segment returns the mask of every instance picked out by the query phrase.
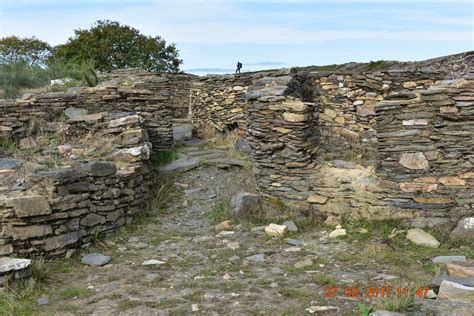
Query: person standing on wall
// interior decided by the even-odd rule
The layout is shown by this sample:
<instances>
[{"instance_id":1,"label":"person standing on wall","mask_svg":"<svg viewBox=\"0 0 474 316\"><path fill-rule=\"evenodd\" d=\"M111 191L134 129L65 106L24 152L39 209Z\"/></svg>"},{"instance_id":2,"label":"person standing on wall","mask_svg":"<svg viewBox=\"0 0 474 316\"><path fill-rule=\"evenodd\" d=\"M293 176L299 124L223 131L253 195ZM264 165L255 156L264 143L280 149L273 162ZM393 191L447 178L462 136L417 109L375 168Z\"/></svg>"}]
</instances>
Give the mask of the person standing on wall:
<instances>
[{"instance_id":1,"label":"person standing on wall","mask_svg":"<svg viewBox=\"0 0 474 316\"><path fill-rule=\"evenodd\" d=\"M241 64L238 60L237 64L237 68L235 73L238 74L236 73L240 74L242 66L242 62Z\"/></svg>"}]
</instances>

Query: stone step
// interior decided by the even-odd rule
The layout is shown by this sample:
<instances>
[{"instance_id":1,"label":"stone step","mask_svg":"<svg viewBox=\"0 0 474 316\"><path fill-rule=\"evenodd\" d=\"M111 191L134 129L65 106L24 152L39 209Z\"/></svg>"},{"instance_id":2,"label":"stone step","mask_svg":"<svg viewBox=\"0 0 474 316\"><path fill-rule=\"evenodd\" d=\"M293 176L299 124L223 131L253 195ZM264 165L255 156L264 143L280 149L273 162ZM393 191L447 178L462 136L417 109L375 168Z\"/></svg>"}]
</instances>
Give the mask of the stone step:
<instances>
[{"instance_id":1,"label":"stone step","mask_svg":"<svg viewBox=\"0 0 474 316\"><path fill-rule=\"evenodd\" d=\"M199 158L194 157L190 157L190 158L185 157L174 161L171 163L160 168L160 172L167 173L175 172L176 173L188 171L195 168L199 166Z\"/></svg>"},{"instance_id":2,"label":"stone step","mask_svg":"<svg viewBox=\"0 0 474 316\"><path fill-rule=\"evenodd\" d=\"M194 126L185 124L182 124L178 125L173 125L172 129L173 131L173 138L175 142L187 140L190 140L192 137L193 127Z\"/></svg>"}]
</instances>

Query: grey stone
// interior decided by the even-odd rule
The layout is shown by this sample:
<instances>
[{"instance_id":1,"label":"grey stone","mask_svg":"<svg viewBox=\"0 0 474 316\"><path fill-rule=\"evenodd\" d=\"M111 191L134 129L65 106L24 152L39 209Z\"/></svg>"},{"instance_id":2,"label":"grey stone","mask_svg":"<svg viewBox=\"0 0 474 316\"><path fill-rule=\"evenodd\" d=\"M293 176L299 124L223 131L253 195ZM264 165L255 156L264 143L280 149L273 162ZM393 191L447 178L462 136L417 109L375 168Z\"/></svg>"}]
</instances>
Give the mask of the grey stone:
<instances>
[{"instance_id":1,"label":"grey stone","mask_svg":"<svg viewBox=\"0 0 474 316\"><path fill-rule=\"evenodd\" d=\"M44 247L46 251L49 251L55 249L61 248L75 243L83 236L84 232L84 231L80 230L82 231L75 231L67 233L62 235L46 238L44 241L45 242Z\"/></svg>"},{"instance_id":2,"label":"grey stone","mask_svg":"<svg viewBox=\"0 0 474 316\"><path fill-rule=\"evenodd\" d=\"M434 248L438 248L440 244L440 242L436 240L436 238L422 230L422 229L415 228L413 229L409 229L407 232L406 238L412 242L418 245Z\"/></svg>"},{"instance_id":3,"label":"grey stone","mask_svg":"<svg viewBox=\"0 0 474 316\"><path fill-rule=\"evenodd\" d=\"M140 117L137 115L129 115L113 120L111 120L108 125L109 128L112 128L126 125L135 124L139 124L140 122Z\"/></svg>"},{"instance_id":4,"label":"grey stone","mask_svg":"<svg viewBox=\"0 0 474 316\"><path fill-rule=\"evenodd\" d=\"M283 275L285 273L281 268L277 267L272 267L271 269L271 273L276 274Z\"/></svg>"},{"instance_id":5,"label":"grey stone","mask_svg":"<svg viewBox=\"0 0 474 316\"><path fill-rule=\"evenodd\" d=\"M63 183L76 181L82 178L87 176L87 174L78 171L71 168L67 168L69 169L54 170L46 171L41 171L35 174L35 176L40 177L42 177L50 179L59 183Z\"/></svg>"},{"instance_id":6,"label":"grey stone","mask_svg":"<svg viewBox=\"0 0 474 316\"><path fill-rule=\"evenodd\" d=\"M193 126L189 124L185 125L173 126L172 131L173 129L173 137L174 141L178 141L189 140L192 138Z\"/></svg>"},{"instance_id":7,"label":"grey stone","mask_svg":"<svg viewBox=\"0 0 474 316\"><path fill-rule=\"evenodd\" d=\"M205 140L200 139L196 138L192 138L192 139L184 141L184 144L187 146L197 146L201 145L205 143Z\"/></svg>"},{"instance_id":8,"label":"grey stone","mask_svg":"<svg viewBox=\"0 0 474 316\"><path fill-rule=\"evenodd\" d=\"M28 217L51 214L52 211L48 202L44 197L37 195L39 196L27 196L19 197L11 199L11 202L14 208L16 216L21 218L24 217Z\"/></svg>"},{"instance_id":9,"label":"grey stone","mask_svg":"<svg viewBox=\"0 0 474 316\"><path fill-rule=\"evenodd\" d=\"M0 257L0 273L4 273L22 270L28 268L31 263L31 259L21 259L5 257Z\"/></svg>"},{"instance_id":10,"label":"grey stone","mask_svg":"<svg viewBox=\"0 0 474 316\"><path fill-rule=\"evenodd\" d=\"M229 258L228 261L235 265L239 264L241 260L239 256L233 256Z\"/></svg>"},{"instance_id":11,"label":"grey stone","mask_svg":"<svg viewBox=\"0 0 474 316\"><path fill-rule=\"evenodd\" d=\"M420 309L427 314L425 315L450 316L473 316L472 309L472 304L468 303L457 302L446 300L440 300L424 299L417 301L422 304Z\"/></svg>"},{"instance_id":12,"label":"grey stone","mask_svg":"<svg viewBox=\"0 0 474 316\"><path fill-rule=\"evenodd\" d=\"M159 275L160 274L154 273L148 273L145 277L145 281L150 282L154 281Z\"/></svg>"},{"instance_id":13,"label":"grey stone","mask_svg":"<svg viewBox=\"0 0 474 316\"><path fill-rule=\"evenodd\" d=\"M103 266L110 262L113 258L110 256L106 256L99 253L89 253L81 258L81 262L84 264L91 266Z\"/></svg>"},{"instance_id":14,"label":"grey stone","mask_svg":"<svg viewBox=\"0 0 474 316\"><path fill-rule=\"evenodd\" d=\"M264 262L265 260L265 255L263 254L256 254L251 256L245 257L245 261L246 260L254 262L259 262L257 263Z\"/></svg>"},{"instance_id":15,"label":"grey stone","mask_svg":"<svg viewBox=\"0 0 474 316\"><path fill-rule=\"evenodd\" d=\"M464 256L438 256L432 259L433 264L434 263L451 263L457 261L466 261L466 257Z\"/></svg>"},{"instance_id":16,"label":"grey stone","mask_svg":"<svg viewBox=\"0 0 474 316\"><path fill-rule=\"evenodd\" d=\"M35 225L21 226L5 225L2 233L6 236L12 236L14 240L25 240L31 238L37 237L41 237L47 235L52 234L52 230L51 225Z\"/></svg>"},{"instance_id":17,"label":"grey stone","mask_svg":"<svg viewBox=\"0 0 474 316\"><path fill-rule=\"evenodd\" d=\"M449 276L446 271L441 271L440 273L436 275L432 281L429 283L433 286L439 287L443 281L449 281L457 283L462 285L469 286L474 286L474 277L472 277L462 278Z\"/></svg>"},{"instance_id":18,"label":"grey stone","mask_svg":"<svg viewBox=\"0 0 474 316\"><path fill-rule=\"evenodd\" d=\"M369 314L372 316L404 316L407 315L402 313L389 311L384 310L380 310Z\"/></svg>"},{"instance_id":19,"label":"grey stone","mask_svg":"<svg viewBox=\"0 0 474 316\"><path fill-rule=\"evenodd\" d=\"M450 237L453 240L458 240L465 239L470 240L474 239L474 217L468 217L460 220L456 228L451 232Z\"/></svg>"},{"instance_id":20,"label":"grey stone","mask_svg":"<svg viewBox=\"0 0 474 316\"><path fill-rule=\"evenodd\" d=\"M341 160L334 160L330 162L334 167L344 169L353 169L355 168L355 164L353 162L349 162Z\"/></svg>"},{"instance_id":21,"label":"grey stone","mask_svg":"<svg viewBox=\"0 0 474 316\"><path fill-rule=\"evenodd\" d=\"M83 218L81 219L80 223L85 226L92 227L96 225L105 223L106 222L106 218L105 217L94 213L90 213Z\"/></svg>"},{"instance_id":22,"label":"grey stone","mask_svg":"<svg viewBox=\"0 0 474 316\"><path fill-rule=\"evenodd\" d=\"M145 249L149 247L150 246L146 243L142 242L137 242L139 243L131 244L130 246L135 249Z\"/></svg>"},{"instance_id":23,"label":"grey stone","mask_svg":"<svg viewBox=\"0 0 474 316\"><path fill-rule=\"evenodd\" d=\"M38 305L42 306L43 305L49 305L50 303L49 299L46 297L41 297L37 299L37 301Z\"/></svg>"},{"instance_id":24,"label":"grey stone","mask_svg":"<svg viewBox=\"0 0 474 316\"><path fill-rule=\"evenodd\" d=\"M450 219L446 218L426 217L419 217L412 220L411 221L411 226L414 228L431 228L444 226L448 224Z\"/></svg>"},{"instance_id":25,"label":"grey stone","mask_svg":"<svg viewBox=\"0 0 474 316\"><path fill-rule=\"evenodd\" d=\"M64 112L68 119L73 119L77 117L83 116L88 114L88 112L86 109L82 109L71 107L69 108L67 108Z\"/></svg>"},{"instance_id":26,"label":"grey stone","mask_svg":"<svg viewBox=\"0 0 474 316\"><path fill-rule=\"evenodd\" d=\"M249 154L251 153L251 148L248 141L245 139L238 139L234 144L234 149L239 152L243 152Z\"/></svg>"},{"instance_id":27,"label":"grey stone","mask_svg":"<svg viewBox=\"0 0 474 316\"><path fill-rule=\"evenodd\" d=\"M4 245L0 245L0 256L5 256L11 254L13 252L13 248L11 244L8 244Z\"/></svg>"},{"instance_id":28,"label":"grey stone","mask_svg":"<svg viewBox=\"0 0 474 316\"><path fill-rule=\"evenodd\" d=\"M285 221L281 224L285 226L286 226L289 232L298 232L298 228L294 222L290 220L291 221Z\"/></svg>"},{"instance_id":29,"label":"grey stone","mask_svg":"<svg viewBox=\"0 0 474 316\"><path fill-rule=\"evenodd\" d=\"M160 172L167 173L174 172L176 173L188 171L193 169L199 166L199 158L195 157L192 157L188 158L184 158L176 160L171 163L160 168Z\"/></svg>"},{"instance_id":30,"label":"grey stone","mask_svg":"<svg viewBox=\"0 0 474 316\"><path fill-rule=\"evenodd\" d=\"M116 165L112 162L105 162L101 161L103 162L97 162L93 163L90 167L90 172L91 172L93 176L100 177L108 176L116 173L117 169Z\"/></svg>"},{"instance_id":31,"label":"grey stone","mask_svg":"<svg viewBox=\"0 0 474 316\"><path fill-rule=\"evenodd\" d=\"M233 196L230 203L232 208L235 215L245 215L254 212L258 211L260 207L260 197L256 194L251 193L247 192L240 192Z\"/></svg>"},{"instance_id":32,"label":"grey stone","mask_svg":"<svg viewBox=\"0 0 474 316\"><path fill-rule=\"evenodd\" d=\"M303 243L299 240L293 239L288 239L287 242L287 244L294 246L301 246L302 244Z\"/></svg>"},{"instance_id":33,"label":"grey stone","mask_svg":"<svg viewBox=\"0 0 474 316\"><path fill-rule=\"evenodd\" d=\"M69 184L66 186L69 192L74 193L83 193L91 191L95 191L97 190L97 186L93 184L86 182L77 182Z\"/></svg>"},{"instance_id":34,"label":"grey stone","mask_svg":"<svg viewBox=\"0 0 474 316\"><path fill-rule=\"evenodd\" d=\"M438 299L446 299L459 302L470 303L474 303L474 287L470 287L455 283L455 282L443 280L440 287L438 294Z\"/></svg>"},{"instance_id":35,"label":"grey stone","mask_svg":"<svg viewBox=\"0 0 474 316\"><path fill-rule=\"evenodd\" d=\"M18 159L0 158L0 170L18 169L22 166L23 162L23 160Z\"/></svg>"}]
</instances>

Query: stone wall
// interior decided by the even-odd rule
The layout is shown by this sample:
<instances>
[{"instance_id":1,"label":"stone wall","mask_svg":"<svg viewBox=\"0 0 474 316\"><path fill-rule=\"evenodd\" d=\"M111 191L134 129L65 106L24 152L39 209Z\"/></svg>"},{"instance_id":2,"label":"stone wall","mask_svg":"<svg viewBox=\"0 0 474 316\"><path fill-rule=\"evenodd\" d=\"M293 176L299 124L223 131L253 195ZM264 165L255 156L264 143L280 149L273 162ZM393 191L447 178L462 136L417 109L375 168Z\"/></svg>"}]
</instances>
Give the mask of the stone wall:
<instances>
[{"instance_id":1,"label":"stone wall","mask_svg":"<svg viewBox=\"0 0 474 316\"><path fill-rule=\"evenodd\" d=\"M154 73L145 71L141 69L121 69L104 74L100 76L103 81L112 81L118 83L133 83L147 89L154 91L166 89L165 95L169 96L170 104L173 113L173 117L179 119L189 119L191 84L198 79L198 76L184 73ZM164 86L158 83L164 80L167 84Z\"/></svg>"},{"instance_id":2,"label":"stone wall","mask_svg":"<svg viewBox=\"0 0 474 316\"><path fill-rule=\"evenodd\" d=\"M262 72L253 74L231 75L217 75L202 77L191 83L191 114L193 125L197 134L201 136L212 133L213 130L221 132L238 129L241 135L245 136L246 124L245 114L247 107L246 95L253 84L264 77L281 76L287 75L286 71L280 71L276 72Z\"/></svg>"},{"instance_id":3,"label":"stone wall","mask_svg":"<svg viewBox=\"0 0 474 316\"><path fill-rule=\"evenodd\" d=\"M34 155L40 155L40 151L17 161L5 170L15 174L21 182L0 193L0 213L1 221L0 256L18 255L23 257L37 255L58 256L64 254L68 248L76 246L87 241L93 235L120 227L131 221L133 215L144 210L154 183L154 173L149 162L151 146L142 119L137 115L127 115L103 113L76 117L65 123L71 131L64 144L42 153L51 156L57 156L61 164L54 169L34 171L25 169ZM112 144L107 151L103 151L105 142ZM96 157L99 149L102 157ZM5 167L6 158L0 164Z\"/></svg>"},{"instance_id":4,"label":"stone wall","mask_svg":"<svg viewBox=\"0 0 474 316\"><path fill-rule=\"evenodd\" d=\"M443 78L444 74L440 72L419 71L391 70L360 73L341 72L337 73L310 73L296 74L288 86L287 94L295 96L303 100L318 103L321 111L320 119L318 123L321 138L320 155L324 155L329 158L348 157L355 155L363 155L365 159L376 159L376 155L375 104L388 97L394 98L402 91L412 91L426 88L433 85L435 81Z\"/></svg>"},{"instance_id":5,"label":"stone wall","mask_svg":"<svg viewBox=\"0 0 474 316\"><path fill-rule=\"evenodd\" d=\"M30 95L26 95L21 99L0 101L0 138L22 138L28 135L33 125L38 122L50 122L64 119L64 110L72 108L85 110L89 113L108 112L118 112L137 113L142 117L155 151L168 149L173 145L172 122L173 112L171 106L176 101L172 101L172 86L177 81L166 76L150 76L125 85L112 81L104 83L96 87L90 88L76 88L67 92L45 93Z\"/></svg>"},{"instance_id":6,"label":"stone wall","mask_svg":"<svg viewBox=\"0 0 474 316\"><path fill-rule=\"evenodd\" d=\"M450 218L459 218L474 214L474 84L474 80L459 80L443 82L428 89L401 95L397 99L380 102L376 107L378 149L381 161L380 175L396 184L397 190L392 193L390 204L405 210L413 210L425 219L418 221L420 225L430 225L447 223Z\"/></svg>"},{"instance_id":7,"label":"stone wall","mask_svg":"<svg viewBox=\"0 0 474 316\"><path fill-rule=\"evenodd\" d=\"M247 124L247 136L252 152L256 180L261 192L269 196L284 196L288 198L295 197L298 193L312 191L307 179L315 166L313 160L314 149L318 140L313 130L314 125L318 118L318 113L315 109L314 103L303 102L295 98L283 96L289 77L276 78L268 77L256 82L254 89L248 98L252 104L246 112Z\"/></svg>"},{"instance_id":8,"label":"stone wall","mask_svg":"<svg viewBox=\"0 0 474 316\"><path fill-rule=\"evenodd\" d=\"M448 72L412 71L391 71L386 72L339 74L297 74L290 80L280 85L262 84L257 80L249 89L247 111L248 136L254 159L254 171L260 191L265 195L282 199L296 209L337 216L345 215L378 219L395 218L410 219L415 226L435 226L449 223L461 217L472 216L472 175L473 139L472 81L464 80L448 83L441 80ZM401 161L421 168L413 170L402 165ZM265 78L261 81L275 82L276 78Z\"/></svg>"}]
</instances>

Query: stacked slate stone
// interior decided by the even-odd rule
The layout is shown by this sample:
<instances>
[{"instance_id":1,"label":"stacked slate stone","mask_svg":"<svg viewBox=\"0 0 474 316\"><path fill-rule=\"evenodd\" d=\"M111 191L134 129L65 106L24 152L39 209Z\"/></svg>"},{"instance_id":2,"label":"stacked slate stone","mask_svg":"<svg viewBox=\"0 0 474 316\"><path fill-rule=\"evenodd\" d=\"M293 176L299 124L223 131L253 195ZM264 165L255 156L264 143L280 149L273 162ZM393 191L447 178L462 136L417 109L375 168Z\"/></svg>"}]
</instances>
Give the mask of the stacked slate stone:
<instances>
[{"instance_id":1,"label":"stacked slate stone","mask_svg":"<svg viewBox=\"0 0 474 316\"><path fill-rule=\"evenodd\" d=\"M454 81L443 82L428 89L413 93L400 94L397 99L380 102L376 107L378 148L381 160L381 173L388 179L397 184L398 189L390 196L391 204L402 209L417 210L420 216L427 218L416 220L425 223L447 223L450 219L473 215L474 191L474 136L474 80L459 79Z\"/></svg>"},{"instance_id":2,"label":"stacked slate stone","mask_svg":"<svg viewBox=\"0 0 474 316\"><path fill-rule=\"evenodd\" d=\"M297 199L311 189L307 180L314 167L313 158L313 150L317 141L317 135L314 135L312 126L317 120L317 113L314 103L303 102L293 97L285 97L284 92L291 77L267 77L257 81L247 97L251 103L246 113L247 125L247 138L251 147L254 164L254 172L258 186L262 193L271 196L282 197L288 199Z\"/></svg>"},{"instance_id":3,"label":"stacked slate stone","mask_svg":"<svg viewBox=\"0 0 474 316\"><path fill-rule=\"evenodd\" d=\"M376 103L392 95L396 95L401 90L408 90L423 89L429 87L438 79L443 77L443 73L437 73L421 71L391 70L360 73L312 73L308 80L312 80L314 88L313 98L321 104L320 126L321 142L321 150L335 157L347 156L345 151L364 152L366 159L376 159L375 145L377 141L375 127L375 107Z\"/></svg>"},{"instance_id":4,"label":"stacked slate stone","mask_svg":"<svg viewBox=\"0 0 474 316\"><path fill-rule=\"evenodd\" d=\"M151 145L147 140L147 134L139 116L103 113L92 122L89 115L75 117L67 122L75 133L70 136L78 144L89 143L107 136L113 146L111 152L102 157L91 156L67 160L67 165L54 170L40 171L26 175L22 190L10 190L0 196L0 212L2 219L0 245L0 256L18 255L23 256L43 255L52 256L64 255L67 249L86 241L91 235L120 227L131 221L132 215L143 210L154 182L154 174L149 162ZM86 126L81 136L79 132L81 126ZM69 156L68 152L64 151L63 156Z\"/></svg>"},{"instance_id":5,"label":"stacked slate stone","mask_svg":"<svg viewBox=\"0 0 474 316\"><path fill-rule=\"evenodd\" d=\"M198 135L205 135L209 129L221 132L238 129L241 135L245 135L245 112L247 107L246 96L250 86L259 79L269 75L282 76L286 74L286 71L279 71L275 72L265 72L253 74L231 75L215 75L202 77L191 83L191 114L193 125L196 130Z\"/></svg>"},{"instance_id":6,"label":"stacked slate stone","mask_svg":"<svg viewBox=\"0 0 474 316\"><path fill-rule=\"evenodd\" d=\"M173 146L172 120L173 112L171 106L172 95L170 91L172 83L167 76L152 76L151 79L137 82L137 89L133 83L128 87L121 86L113 82L107 82L92 88L81 88L68 92L44 93L33 95L26 95L21 99L0 101L0 138L21 138L28 135L29 127L34 120L40 120L48 122L60 120L64 111L69 108L86 109L89 113L106 112L115 112L119 111L138 114L143 118L155 151L167 150Z\"/></svg>"},{"instance_id":7,"label":"stacked slate stone","mask_svg":"<svg viewBox=\"0 0 474 316\"><path fill-rule=\"evenodd\" d=\"M190 93L191 83L199 78L195 75L180 73L158 73L148 72L141 69L119 69L100 76L103 81L110 81L116 83L129 83L137 88L155 91L167 91L166 95L170 97L170 105L173 112L173 118L188 118L190 101Z\"/></svg>"}]
</instances>

